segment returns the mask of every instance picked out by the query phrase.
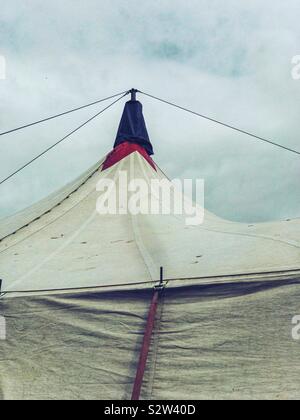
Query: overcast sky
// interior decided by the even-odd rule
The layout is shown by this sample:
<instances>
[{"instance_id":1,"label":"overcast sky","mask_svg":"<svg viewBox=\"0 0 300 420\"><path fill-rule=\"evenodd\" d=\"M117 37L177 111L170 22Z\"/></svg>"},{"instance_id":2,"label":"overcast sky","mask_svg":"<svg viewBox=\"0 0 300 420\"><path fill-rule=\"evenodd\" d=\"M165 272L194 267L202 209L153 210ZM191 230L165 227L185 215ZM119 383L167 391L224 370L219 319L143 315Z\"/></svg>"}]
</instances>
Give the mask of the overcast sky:
<instances>
[{"instance_id":1,"label":"overcast sky","mask_svg":"<svg viewBox=\"0 0 300 420\"><path fill-rule=\"evenodd\" d=\"M6 80L0 80L0 95L1 99L0 126L1 131L134 87L175 102L212 117L275 140L287 146L300 149L299 133L300 81L291 77L292 57L300 54L300 0L246 0L162 0L158 1L118 0L18 0L1 0L0 27L0 54L6 59ZM140 96L149 132L155 151L155 160L170 177L204 178L206 207L220 216L233 220L251 222L300 217L300 195L299 191L300 157ZM111 149L124 104L119 103L77 134L5 184L0 187L0 218L10 214L45 196L79 175ZM64 118L0 138L0 180L98 111L103 104Z\"/></svg>"}]
</instances>

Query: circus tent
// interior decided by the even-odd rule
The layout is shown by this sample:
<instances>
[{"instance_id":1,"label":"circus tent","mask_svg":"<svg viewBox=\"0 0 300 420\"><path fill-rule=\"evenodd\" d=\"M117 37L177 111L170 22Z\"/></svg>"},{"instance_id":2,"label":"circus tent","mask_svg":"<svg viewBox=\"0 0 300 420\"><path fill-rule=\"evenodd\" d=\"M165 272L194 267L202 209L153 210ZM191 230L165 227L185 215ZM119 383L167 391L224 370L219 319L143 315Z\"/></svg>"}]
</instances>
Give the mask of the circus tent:
<instances>
[{"instance_id":1,"label":"circus tent","mask_svg":"<svg viewBox=\"0 0 300 420\"><path fill-rule=\"evenodd\" d=\"M153 150L143 116L141 103L134 99L126 103L113 150L73 182L29 208L0 221L0 270L1 286L0 313L6 321L6 338L0 341L0 399L129 399L132 393L154 288L161 284L145 372L142 379L141 399L163 399L300 398L299 342L292 338L292 318L299 313L300 289L300 219L256 224L244 224L223 220L203 208L203 223L187 225L185 215L140 213L99 214L97 207L101 182L110 180L124 190L132 180L141 179L149 188L142 199L148 203L152 200L160 205L161 197L151 189L151 181L164 181L176 195L171 182L153 160ZM126 184L121 185L120 173L126 174Z\"/></svg>"}]
</instances>

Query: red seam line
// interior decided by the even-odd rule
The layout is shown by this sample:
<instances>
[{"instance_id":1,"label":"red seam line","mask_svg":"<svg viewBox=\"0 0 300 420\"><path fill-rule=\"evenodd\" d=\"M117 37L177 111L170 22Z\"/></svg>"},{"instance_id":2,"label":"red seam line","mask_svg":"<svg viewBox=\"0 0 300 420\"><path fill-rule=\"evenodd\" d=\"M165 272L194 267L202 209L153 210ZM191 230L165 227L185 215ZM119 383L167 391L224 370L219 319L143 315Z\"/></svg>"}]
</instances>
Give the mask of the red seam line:
<instances>
[{"instance_id":1,"label":"red seam line","mask_svg":"<svg viewBox=\"0 0 300 420\"><path fill-rule=\"evenodd\" d=\"M157 308L158 303L159 291L154 291L148 315L146 328L144 334L143 342L141 350L134 385L131 400L139 400L140 398L141 390L146 366L151 342L151 339L154 327Z\"/></svg>"}]
</instances>

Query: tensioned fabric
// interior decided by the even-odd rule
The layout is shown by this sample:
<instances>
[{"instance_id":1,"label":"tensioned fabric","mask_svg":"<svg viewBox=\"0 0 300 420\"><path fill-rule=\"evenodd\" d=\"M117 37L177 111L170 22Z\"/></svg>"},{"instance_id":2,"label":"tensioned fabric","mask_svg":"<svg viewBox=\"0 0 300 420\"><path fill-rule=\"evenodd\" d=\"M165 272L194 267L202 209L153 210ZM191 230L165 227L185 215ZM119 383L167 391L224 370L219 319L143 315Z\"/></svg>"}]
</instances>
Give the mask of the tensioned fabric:
<instances>
[{"instance_id":1,"label":"tensioned fabric","mask_svg":"<svg viewBox=\"0 0 300 420\"><path fill-rule=\"evenodd\" d=\"M109 290L121 288L148 288L159 279L159 268L163 265L166 279L170 280L169 285L196 284L264 279L288 279L298 277L300 268L300 219L272 223L252 224L235 223L223 220L206 211L203 224L189 227L186 223L186 215L118 214L101 215L95 210L100 194L96 189L103 179L115 180L118 188L120 182L119 173L127 174L127 185L134 179L140 179L150 187L141 200L146 205L152 200L161 203L161 196L151 189L151 181L158 180L170 183L160 170L155 171L138 152L134 152L106 171L101 171L102 163L96 172L94 167L72 185L13 218L2 220L0 234L0 277L3 281L1 290L8 293L4 298L14 291L19 293L97 287ZM72 187L77 189L72 193Z\"/></svg>"},{"instance_id":2,"label":"tensioned fabric","mask_svg":"<svg viewBox=\"0 0 300 420\"><path fill-rule=\"evenodd\" d=\"M160 304L141 395L145 399L300 399L300 387L299 342L292 339L292 317L299 312L300 285L298 281L241 283L199 286L166 289ZM22 297L0 300L0 313L5 313L7 321L7 341L0 341L0 399L10 400L23 399L130 399L150 299L152 291L138 291L101 293L97 292Z\"/></svg>"},{"instance_id":3,"label":"tensioned fabric","mask_svg":"<svg viewBox=\"0 0 300 420\"><path fill-rule=\"evenodd\" d=\"M152 159L143 147L137 144L128 142L122 142L122 143L115 147L112 152L108 155L103 165L102 170L104 170L108 169L129 155L134 152L137 152L141 154L156 171L156 169L155 165Z\"/></svg>"},{"instance_id":4,"label":"tensioned fabric","mask_svg":"<svg viewBox=\"0 0 300 420\"><path fill-rule=\"evenodd\" d=\"M153 286L159 278L159 267L163 265L167 285L160 304L141 397L147 399L232 398L267 399L300 398L299 343L292 338L292 318L299 314L300 282L300 219L258 224L241 224L223 220L206 211L203 224L188 227L185 215L99 215L96 210L100 183L106 178L119 182L120 171L126 174L128 183L137 178L151 186L151 180L168 180L160 170L155 171L136 150L109 169L102 171L103 160L66 188L21 213L2 221L0 226L0 277L3 281L0 300L0 315L6 319L6 340L0 341L0 399L125 399L130 397ZM141 201L145 204L152 199L160 204L161 196L150 188Z\"/></svg>"}]
</instances>

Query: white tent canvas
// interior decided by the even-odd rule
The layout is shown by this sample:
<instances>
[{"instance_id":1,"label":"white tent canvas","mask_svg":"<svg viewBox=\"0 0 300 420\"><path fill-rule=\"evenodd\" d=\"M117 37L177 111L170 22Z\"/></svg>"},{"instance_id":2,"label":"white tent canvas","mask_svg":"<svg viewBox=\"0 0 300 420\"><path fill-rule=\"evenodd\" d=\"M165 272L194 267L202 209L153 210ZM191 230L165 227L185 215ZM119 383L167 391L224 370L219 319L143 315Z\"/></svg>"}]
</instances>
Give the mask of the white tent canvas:
<instances>
[{"instance_id":1,"label":"white tent canvas","mask_svg":"<svg viewBox=\"0 0 300 420\"><path fill-rule=\"evenodd\" d=\"M203 224L187 227L184 216L169 214L100 214L95 210L99 194L97 187L103 178L118 181L120 172L126 173L128 182L137 178L150 185L152 180L170 182L159 168L153 168L139 151L134 151L107 169L103 170L105 158L71 184L28 209L0 222L0 277L2 281L0 304L0 313L6 319L6 340L0 341L0 399L121 399L130 398L153 287L159 282L160 267L164 267L165 287L160 300L142 391L142 399L260 398L300 398L300 367L298 361L299 343L292 338L292 319L299 312L300 280L300 219L258 224L243 224L223 220L205 210ZM143 196L143 201L160 200L149 187L149 193Z\"/></svg>"}]
</instances>

